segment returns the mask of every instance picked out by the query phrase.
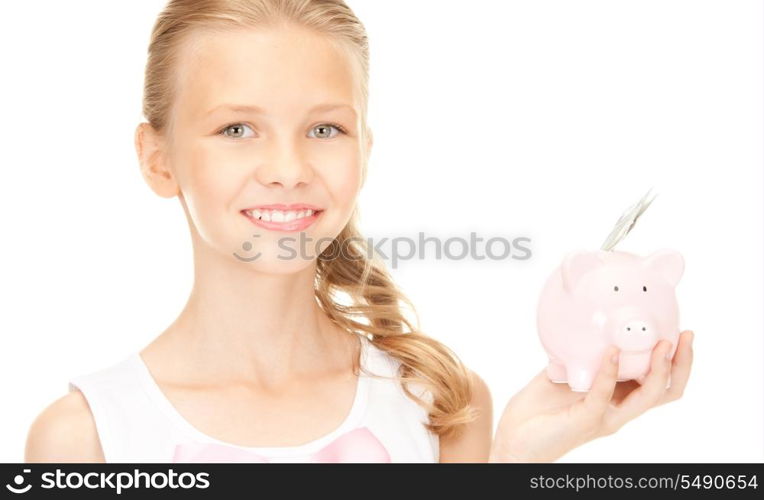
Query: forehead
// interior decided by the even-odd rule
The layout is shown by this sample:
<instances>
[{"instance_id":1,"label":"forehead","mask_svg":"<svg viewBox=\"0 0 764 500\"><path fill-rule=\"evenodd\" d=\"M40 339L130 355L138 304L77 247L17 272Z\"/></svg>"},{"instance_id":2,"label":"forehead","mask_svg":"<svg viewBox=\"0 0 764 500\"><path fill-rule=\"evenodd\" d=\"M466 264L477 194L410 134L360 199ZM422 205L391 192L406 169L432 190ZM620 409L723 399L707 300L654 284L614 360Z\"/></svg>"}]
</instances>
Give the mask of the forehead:
<instances>
[{"instance_id":1,"label":"forehead","mask_svg":"<svg viewBox=\"0 0 764 500\"><path fill-rule=\"evenodd\" d=\"M223 31L200 31L185 40L179 55L176 76L178 117L187 119L204 118L210 111L228 103L257 106L267 111L300 113L319 104L332 103L349 104L358 110L360 93L356 63L346 48L325 37L297 27L275 27L263 29L242 29Z\"/></svg>"}]
</instances>

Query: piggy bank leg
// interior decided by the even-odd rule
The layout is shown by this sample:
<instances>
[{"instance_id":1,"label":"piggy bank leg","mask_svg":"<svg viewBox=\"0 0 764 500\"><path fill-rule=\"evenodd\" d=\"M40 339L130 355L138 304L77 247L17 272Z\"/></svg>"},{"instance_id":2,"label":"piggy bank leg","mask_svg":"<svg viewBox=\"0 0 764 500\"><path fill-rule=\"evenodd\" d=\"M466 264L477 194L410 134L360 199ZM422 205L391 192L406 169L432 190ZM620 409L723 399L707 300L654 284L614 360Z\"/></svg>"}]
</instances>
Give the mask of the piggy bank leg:
<instances>
[{"instance_id":1,"label":"piggy bank leg","mask_svg":"<svg viewBox=\"0 0 764 500\"><path fill-rule=\"evenodd\" d=\"M550 380L555 383L563 383L567 382L567 376L565 366L556 360L551 358L547 367L547 374Z\"/></svg>"},{"instance_id":2,"label":"piggy bank leg","mask_svg":"<svg viewBox=\"0 0 764 500\"><path fill-rule=\"evenodd\" d=\"M590 390L594 377L594 373L587 369L588 368L572 366L567 368L568 379L568 383L572 391L577 392L587 392Z\"/></svg>"}]
</instances>

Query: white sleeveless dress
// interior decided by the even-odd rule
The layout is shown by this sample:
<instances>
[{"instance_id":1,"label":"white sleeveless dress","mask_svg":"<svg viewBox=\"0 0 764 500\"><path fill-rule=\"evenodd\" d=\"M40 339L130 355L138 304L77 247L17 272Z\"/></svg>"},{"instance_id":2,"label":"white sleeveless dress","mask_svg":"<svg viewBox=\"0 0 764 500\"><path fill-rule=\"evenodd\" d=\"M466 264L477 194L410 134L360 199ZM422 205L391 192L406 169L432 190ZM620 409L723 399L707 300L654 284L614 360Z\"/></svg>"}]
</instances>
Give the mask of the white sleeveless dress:
<instances>
[{"instance_id":1,"label":"white sleeveless dress","mask_svg":"<svg viewBox=\"0 0 764 500\"><path fill-rule=\"evenodd\" d=\"M207 435L192 425L175 408L163 393L137 351L117 363L94 372L70 378L69 390L79 389L86 398L93 415L106 462L128 463L221 462L439 462L439 440L437 435L427 430L423 424L428 422L427 412L404 393L398 381L370 376L361 371L351 409L342 424L330 433L302 445L282 447L247 447L225 442ZM401 362L375 346L362 334L360 365L368 372L385 377L394 377ZM410 384L411 391L432 402L430 391L420 390L416 384Z\"/></svg>"}]
</instances>

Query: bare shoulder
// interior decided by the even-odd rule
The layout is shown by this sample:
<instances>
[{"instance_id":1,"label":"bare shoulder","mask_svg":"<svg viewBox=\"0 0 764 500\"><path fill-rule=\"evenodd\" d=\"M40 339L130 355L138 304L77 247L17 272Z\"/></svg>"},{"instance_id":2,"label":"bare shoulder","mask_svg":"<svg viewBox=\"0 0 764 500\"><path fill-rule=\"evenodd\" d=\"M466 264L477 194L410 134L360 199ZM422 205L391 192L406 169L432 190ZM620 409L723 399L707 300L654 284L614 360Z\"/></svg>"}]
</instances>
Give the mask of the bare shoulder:
<instances>
[{"instance_id":1,"label":"bare shoulder","mask_svg":"<svg viewBox=\"0 0 764 500\"><path fill-rule=\"evenodd\" d=\"M472 387L472 393L471 406L476 409L478 414L476 419L465 425L461 432L448 438L440 438L440 462L488 462L493 436L493 410L492 397L488 386L483 379L473 371L469 370Z\"/></svg>"},{"instance_id":2,"label":"bare shoulder","mask_svg":"<svg viewBox=\"0 0 764 500\"><path fill-rule=\"evenodd\" d=\"M74 390L54 401L39 414L30 426L27 437L25 451L25 462L105 462L98 436L95 422L86 399L80 390Z\"/></svg>"}]
</instances>

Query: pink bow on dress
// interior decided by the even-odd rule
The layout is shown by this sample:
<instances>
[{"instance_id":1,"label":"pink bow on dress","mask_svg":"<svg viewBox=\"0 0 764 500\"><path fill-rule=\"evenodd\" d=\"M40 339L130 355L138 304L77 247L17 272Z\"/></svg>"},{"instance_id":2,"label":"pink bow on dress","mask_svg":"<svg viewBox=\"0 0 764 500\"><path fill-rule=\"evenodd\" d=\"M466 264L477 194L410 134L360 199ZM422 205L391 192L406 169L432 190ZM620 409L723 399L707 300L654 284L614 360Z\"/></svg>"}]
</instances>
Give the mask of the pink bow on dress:
<instances>
[{"instance_id":1,"label":"pink bow on dress","mask_svg":"<svg viewBox=\"0 0 764 500\"><path fill-rule=\"evenodd\" d=\"M377 437L366 427L361 427L345 433L318 451L308 456L306 462L329 462L333 463L344 462L354 463L369 462L390 462L390 455ZM246 449L230 445L214 443L183 443L176 446L172 462L225 462L264 463L278 460L278 457L269 458Z\"/></svg>"}]
</instances>

